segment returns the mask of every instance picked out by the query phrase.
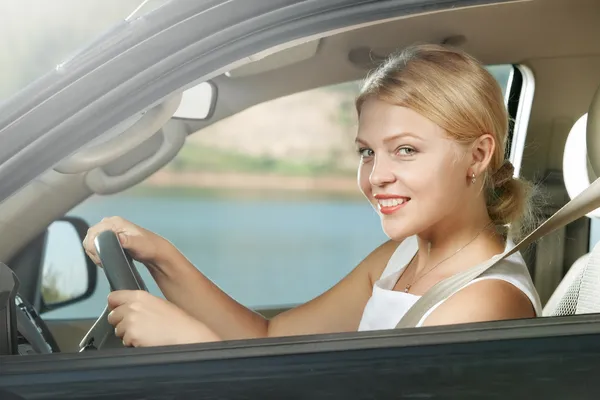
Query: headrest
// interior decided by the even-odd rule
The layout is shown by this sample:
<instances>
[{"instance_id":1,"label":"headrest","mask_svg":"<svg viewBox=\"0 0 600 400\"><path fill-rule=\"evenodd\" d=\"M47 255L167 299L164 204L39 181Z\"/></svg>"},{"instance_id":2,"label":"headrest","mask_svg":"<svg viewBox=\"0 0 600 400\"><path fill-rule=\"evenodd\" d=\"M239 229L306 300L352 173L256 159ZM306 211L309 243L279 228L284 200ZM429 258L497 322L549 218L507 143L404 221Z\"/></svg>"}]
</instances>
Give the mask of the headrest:
<instances>
[{"instance_id":1,"label":"headrest","mask_svg":"<svg viewBox=\"0 0 600 400\"><path fill-rule=\"evenodd\" d=\"M588 117L586 113L573 125L566 141L563 156L563 180L570 199L572 199L578 195L594 181L596 177L588 161L588 157L586 139L586 128ZM590 217L600 217L600 209L593 211L586 216Z\"/></svg>"},{"instance_id":2,"label":"headrest","mask_svg":"<svg viewBox=\"0 0 600 400\"><path fill-rule=\"evenodd\" d=\"M563 156L563 179L570 199L574 198L590 185L590 183L596 180L598 176L594 171L600 171L600 86L594 96L589 108L588 113L584 115L573 125L566 141ZM600 209L597 209L587 214L588 217L600 217Z\"/></svg>"}]
</instances>

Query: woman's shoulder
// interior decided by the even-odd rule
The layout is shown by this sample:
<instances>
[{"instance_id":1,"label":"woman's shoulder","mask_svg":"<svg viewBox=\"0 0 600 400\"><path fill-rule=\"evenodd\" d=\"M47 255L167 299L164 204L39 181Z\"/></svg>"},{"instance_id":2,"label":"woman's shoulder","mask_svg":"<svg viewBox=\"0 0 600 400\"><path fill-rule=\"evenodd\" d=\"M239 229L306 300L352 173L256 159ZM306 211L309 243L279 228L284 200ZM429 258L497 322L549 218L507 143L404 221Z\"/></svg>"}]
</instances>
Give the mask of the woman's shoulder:
<instances>
[{"instance_id":1,"label":"woman's shoulder","mask_svg":"<svg viewBox=\"0 0 600 400\"><path fill-rule=\"evenodd\" d=\"M409 237L402 240L389 240L383 243L371 252L362 262L364 268L368 269L369 278L371 282L371 286L385 274L392 273L402 267L402 259L413 255L416 250L416 239L413 237Z\"/></svg>"},{"instance_id":2,"label":"woman's shoulder","mask_svg":"<svg viewBox=\"0 0 600 400\"><path fill-rule=\"evenodd\" d=\"M540 301L526 264L522 256L518 251L508 257L499 261L481 275L458 290L435 308L422 325L439 325L535 317L540 311Z\"/></svg>"},{"instance_id":3,"label":"woman's shoulder","mask_svg":"<svg viewBox=\"0 0 600 400\"><path fill-rule=\"evenodd\" d=\"M391 252L387 253L381 266L373 271L372 281L373 285L377 281L402 270L408 264L418 251L418 240L416 236L409 236L400 241L395 242L394 248L390 247Z\"/></svg>"},{"instance_id":4,"label":"woman's shoulder","mask_svg":"<svg viewBox=\"0 0 600 400\"><path fill-rule=\"evenodd\" d=\"M468 286L454 294L436 308L424 321L423 326L466 323L525 318L532 318L536 316L536 311L529 297L523 291L507 281L496 279L485 279Z\"/></svg>"},{"instance_id":5,"label":"woman's shoulder","mask_svg":"<svg viewBox=\"0 0 600 400\"><path fill-rule=\"evenodd\" d=\"M475 281L477 281L488 278L497 278L514 284L525 292L535 290L529 269L520 251L517 251L507 257L503 258L496 262L476 279ZM506 246L503 253L494 255L495 259L499 258L514 247L514 243L509 241Z\"/></svg>"}]
</instances>

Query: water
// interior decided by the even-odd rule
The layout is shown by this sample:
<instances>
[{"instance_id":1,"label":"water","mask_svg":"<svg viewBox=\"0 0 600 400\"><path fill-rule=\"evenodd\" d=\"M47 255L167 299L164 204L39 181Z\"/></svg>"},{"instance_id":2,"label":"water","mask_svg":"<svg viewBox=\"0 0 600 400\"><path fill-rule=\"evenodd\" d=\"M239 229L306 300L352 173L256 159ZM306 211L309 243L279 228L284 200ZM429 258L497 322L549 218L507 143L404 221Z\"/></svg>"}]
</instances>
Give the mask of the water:
<instances>
[{"instance_id":1,"label":"water","mask_svg":"<svg viewBox=\"0 0 600 400\"><path fill-rule=\"evenodd\" d=\"M251 308L271 308L304 303L325 291L341 279L375 248L387 239L381 229L379 219L367 201L337 200L297 200L289 199L277 201L201 198L180 196L176 197L121 195L91 199L74 209L69 215L82 217L90 224L94 224L104 217L118 215L168 238L203 273L236 300ZM44 314L44 318L96 318L105 306L110 287L100 269L98 286L93 296L85 301ZM140 272L152 294L162 295L144 266L140 266Z\"/></svg>"}]
</instances>

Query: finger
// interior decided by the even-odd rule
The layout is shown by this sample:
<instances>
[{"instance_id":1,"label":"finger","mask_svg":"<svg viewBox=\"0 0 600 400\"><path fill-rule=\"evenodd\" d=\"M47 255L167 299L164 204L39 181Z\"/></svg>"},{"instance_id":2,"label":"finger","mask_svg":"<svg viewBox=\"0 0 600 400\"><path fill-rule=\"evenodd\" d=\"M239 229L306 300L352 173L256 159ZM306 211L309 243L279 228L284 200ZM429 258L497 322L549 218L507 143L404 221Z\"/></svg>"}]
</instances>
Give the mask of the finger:
<instances>
[{"instance_id":1,"label":"finger","mask_svg":"<svg viewBox=\"0 0 600 400\"><path fill-rule=\"evenodd\" d=\"M117 216L107 218L103 219L104 228L102 231L106 230L110 230L116 234L119 241L121 245L125 248L127 244L128 235L127 232L127 226L128 224L126 220L121 217Z\"/></svg>"},{"instance_id":2,"label":"finger","mask_svg":"<svg viewBox=\"0 0 600 400\"><path fill-rule=\"evenodd\" d=\"M121 336L123 345L127 347L136 347L137 342L134 338L132 334L125 329L123 335Z\"/></svg>"},{"instance_id":3,"label":"finger","mask_svg":"<svg viewBox=\"0 0 600 400\"><path fill-rule=\"evenodd\" d=\"M103 218L100 222L89 229L83 242L83 247L90 258L95 264L100 265L100 261L96 251L95 242L96 237L102 232L109 230L114 232L119 238L119 240L123 246L125 236L123 232L124 230L124 220L120 217L110 217L106 218Z\"/></svg>"},{"instance_id":4,"label":"finger","mask_svg":"<svg viewBox=\"0 0 600 400\"><path fill-rule=\"evenodd\" d=\"M108 303L109 309L114 310L114 309L123 305L130 304L134 302L139 301L142 296L145 292L138 290L118 290L110 293L108 297Z\"/></svg>"},{"instance_id":5,"label":"finger","mask_svg":"<svg viewBox=\"0 0 600 400\"><path fill-rule=\"evenodd\" d=\"M129 347L138 347L140 343L139 337L136 333L135 326L130 323L130 321L124 320L116 326L115 331L116 336L121 338L124 346Z\"/></svg>"},{"instance_id":6,"label":"finger","mask_svg":"<svg viewBox=\"0 0 600 400\"><path fill-rule=\"evenodd\" d=\"M110 324L115 327L121 323L127 314L128 312L127 308L125 306L121 306L114 309L108 314L107 319L109 323Z\"/></svg>"},{"instance_id":7,"label":"finger","mask_svg":"<svg viewBox=\"0 0 600 400\"><path fill-rule=\"evenodd\" d=\"M115 335L123 340L123 344L127 346L129 345L127 344L126 343L124 337L126 334L127 330L124 322L120 322L115 328Z\"/></svg>"},{"instance_id":8,"label":"finger","mask_svg":"<svg viewBox=\"0 0 600 400\"><path fill-rule=\"evenodd\" d=\"M85 252L91 260L95 262L97 265L96 258L95 250L91 244L92 243L93 243L94 228L90 227L87 231L86 235L82 243Z\"/></svg>"},{"instance_id":9,"label":"finger","mask_svg":"<svg viewBox=\"0 0 600 400\"><path fill-rule=\"evenodd\" d=\"M89 228L83 242L83 246L85 251L95 264L100 265L100 261L98 257L95 245L95 239L99 233L108 229L106 221L102 220L101 222Z\"/></svg>"}]
</instances>

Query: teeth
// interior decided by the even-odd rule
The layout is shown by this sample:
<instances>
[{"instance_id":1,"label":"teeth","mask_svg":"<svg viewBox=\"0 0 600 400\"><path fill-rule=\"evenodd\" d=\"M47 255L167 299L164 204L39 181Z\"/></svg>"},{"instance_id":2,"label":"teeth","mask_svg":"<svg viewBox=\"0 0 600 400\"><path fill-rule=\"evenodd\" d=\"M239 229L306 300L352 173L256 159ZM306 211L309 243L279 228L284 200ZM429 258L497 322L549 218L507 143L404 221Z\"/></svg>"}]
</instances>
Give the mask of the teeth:
<instances>
[{"instance_id":1,"label":"teeth","mask_svg":"<svg viewBox=\"0 0 600 400\"><path fill-rule=\"evenodd\" d=\"M406 201L403 199L380 199L379 202L380 206L383 207L393 207L404 203Z\"/></svg>"}]
</instances>

